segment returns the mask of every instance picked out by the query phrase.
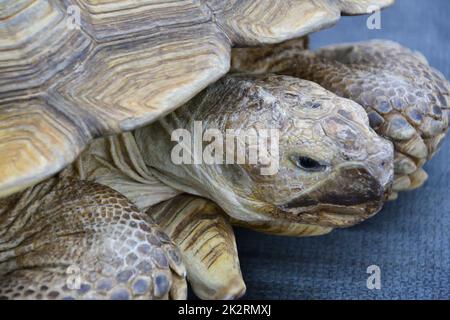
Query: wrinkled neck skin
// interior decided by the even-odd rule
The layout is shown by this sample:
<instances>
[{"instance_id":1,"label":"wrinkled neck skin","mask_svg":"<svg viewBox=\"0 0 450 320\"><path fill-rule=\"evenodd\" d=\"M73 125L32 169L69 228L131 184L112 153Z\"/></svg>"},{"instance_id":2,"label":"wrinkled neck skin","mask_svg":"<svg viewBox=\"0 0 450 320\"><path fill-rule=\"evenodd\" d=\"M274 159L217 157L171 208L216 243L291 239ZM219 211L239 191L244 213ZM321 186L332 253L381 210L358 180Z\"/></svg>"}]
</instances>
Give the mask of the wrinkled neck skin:
<instances>
[{"instance_id":1,"label":"wrinkled neck skin","mask_svg":"<svg viewBox=\"0 0 450 320\"><path fill-rule=\"evenodd\" d=\"M171 142L171 135L174 130L185 127L189 132L194 133L195 121L203 121L203 133L207 127L216 129L225 134L225 121L222 117L207 116L208 111L203 105L195 108L186 105L163 119L146 127L134 131L136 142L142 153L145 163L152 169L152 173L162 182L175 189L210 199L216 203L232 218L238 221L259 222L266 222L273 219L269 216L255 212L255 208L262 205L259 202L251 199L251 178L237 165L232 165L238 172L239 180L234 184L222 174L226 174L222 168L226 165L218 164L175 164L172 159L171 154L177 142Z\"/></svg>"}]
</instances>

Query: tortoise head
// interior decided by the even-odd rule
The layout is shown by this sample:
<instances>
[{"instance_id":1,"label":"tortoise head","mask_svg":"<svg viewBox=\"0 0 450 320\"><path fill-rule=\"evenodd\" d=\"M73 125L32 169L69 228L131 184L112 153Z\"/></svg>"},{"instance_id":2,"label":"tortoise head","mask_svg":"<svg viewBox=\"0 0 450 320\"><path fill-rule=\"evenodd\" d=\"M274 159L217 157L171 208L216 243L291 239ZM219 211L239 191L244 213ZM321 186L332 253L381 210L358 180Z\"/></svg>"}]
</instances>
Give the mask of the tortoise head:
<instances>
[{"instance_id":1,"label":"tortoise head","mask_svg":"<svg viewBox=\"0 0 450 320\"><path fill-rule=\"evenodd\" d=\"M164 127L175 128L175 122L193 131L193 119L202 120L202 129L215 128L225 136L232 128L238 137L252 131L265 139L240 139L243 148L239 149L236 142L233 151L245 150L244 162L223 164L167 165L167 159L155 160L161 152L151 151L150 163L175 187L207 197L219 204L235 222L250 226L270 221L289 222L328 227L349 226L368 218L380 209L390 188L393 177L393 145L378 135L370 128L367 116L363 108L355 102L336 96L315 83L284 76L267 75L261 76L234 75L226 77L208 89L186 106L164 120ZM251 161L250 150L258 150L256 161ZM229 141L223 141L225 153L228 158ZM157 130L145 134L159 135ZM236 154L235 161L240 158Z\"/></svg>"}]
</instances>

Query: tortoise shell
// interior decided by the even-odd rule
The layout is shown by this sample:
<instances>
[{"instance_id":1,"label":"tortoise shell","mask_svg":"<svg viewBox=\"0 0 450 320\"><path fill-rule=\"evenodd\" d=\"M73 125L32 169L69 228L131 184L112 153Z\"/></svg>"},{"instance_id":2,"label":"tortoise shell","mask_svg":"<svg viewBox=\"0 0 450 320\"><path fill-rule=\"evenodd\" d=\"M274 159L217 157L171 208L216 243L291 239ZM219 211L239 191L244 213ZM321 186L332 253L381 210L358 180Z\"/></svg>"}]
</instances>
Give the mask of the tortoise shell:
<instances>
[{"instance_id":1,"label":"tortoise shell","mask_svg":"<svg viewBox=\"0 0 450 320\"><path fill-rule=\"evenodd\" d=\"M341 12L351 14L366 13L369 4L377 3L382 7L390 5L394 0L341 0L337 1L319 0L292 1L278 0L181 0L175 1L153 0L18 0L14 1L0 0L0 196L4 196L34 184L59 171L74 160L87 144L96 137L127 131L151 122L175 109L229 70L231 47L273 43L304 35L332 25L339 19Z\"/></svg>"}]
</instances>

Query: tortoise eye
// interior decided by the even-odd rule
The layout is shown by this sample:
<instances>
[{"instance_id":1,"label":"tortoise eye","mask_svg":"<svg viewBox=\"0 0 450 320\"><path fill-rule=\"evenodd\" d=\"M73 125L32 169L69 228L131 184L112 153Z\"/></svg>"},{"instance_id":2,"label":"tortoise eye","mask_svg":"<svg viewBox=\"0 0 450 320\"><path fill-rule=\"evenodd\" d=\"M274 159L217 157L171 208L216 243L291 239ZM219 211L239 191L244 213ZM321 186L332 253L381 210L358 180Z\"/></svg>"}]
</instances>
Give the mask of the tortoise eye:
<instances>
[{"instance_id":1,"label":"tortoise eye","mask_svg":"<svg viewBox=\"0 0 450 320\"><path fill-rule=\"evenodd\" d=\"M299 156L294 159L294 161L295 165L300 168L306 171L313 172L322 171L326 169L326 166L321 164L317 161L311 158L303 156Z\"/></svg>"}]
</instances>

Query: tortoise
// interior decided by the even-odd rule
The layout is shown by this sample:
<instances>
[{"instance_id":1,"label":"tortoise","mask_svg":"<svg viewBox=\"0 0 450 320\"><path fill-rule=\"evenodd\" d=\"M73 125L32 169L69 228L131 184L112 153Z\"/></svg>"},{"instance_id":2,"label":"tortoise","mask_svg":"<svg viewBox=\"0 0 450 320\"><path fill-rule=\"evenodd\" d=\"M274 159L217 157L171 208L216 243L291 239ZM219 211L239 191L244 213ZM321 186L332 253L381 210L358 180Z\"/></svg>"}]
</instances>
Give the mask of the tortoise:
<instances>
[{"instance_id":1,"label":"tortoise","mask_svg":"<svg viewBox=\"0 0 450 320\"><path fill-rule=\"evenodd\" d=\"M422 113L423 119L435 119L443 128L433 136L424 136L426 126L413 125L406 112L377 113L388 125L376 127L371 113L378 109L358 101L360 95L345 97L346 79L355 80L339 67L312 60L319 67L329 68L342 83L337 89L327 85L326 74L311 82L284 68L259 71L252 58L254 51L234 51L233 70L243 72L222 76L228 71L231 46L277 43L335 23L341 9L349 14L365 13L362 1L292 1L295 10L276 2L217 1L168 4L150 1L137 5L131 1L117 1L101 4L91 1L78 1L83 23L81 29L67 31L61 24L64 11L72 2L18 2L1 16L14 28L20 29L27 41L16 43L19 56L29 57L17 68L18 58L5 50L0 90L1 148L0 208L0 298L52 299L57 298L110 299L186 298L186 275L195 293L201 298L218 299L239 298L245 291L231 225L239 225L274 234L305 236L325 234L334 228L350 226L376 214L390 195L394 174L415 177L412 171L400 171L399 153L405 154L395 135L407 135L406 145L415 147L407 128L394 119L403 116L432 153L448 126L448 82L417 54L402 48L389 56L389 61L399 68L399 79L434 97L433 115ZM226 136L229 128L238 130L276 128L279 138L266 144L269 156L275 141L279 144L279 169L272 175L263 175L264 163L174 164L172 133L181 128L194 135L200 121L200 134L212 129ZM288 54L285 63L299 64L297 56L315 58L316 54L305 50L305 39L258 49L270 54L280 48ZM384 42L352 45L356 52L362 47L385 58L395 44ZM380 72L367 61L361 60L359 68L376 83L389 78L385 69ZM47 31L53 26L55 32L43 37L21 25L25 17L39 19L48 16L36 26ZM404 162L413 162L419 171L424 158L407 152ZM370 96L377 93L363 83L356 81L347 90L352 93L355 85ZM340 49L332 49L328 55L342 57ZM40 45L52 49L43 54L38 49ZM431 80L411 83L411 73L419 80ZM190 10L188 15L180 15L180 9ZM253 147L248 139L244 147ZM378 1L383 6L392 1ZM10 46L18 37L11 37Z\"/></svg>"}]
</instances>

